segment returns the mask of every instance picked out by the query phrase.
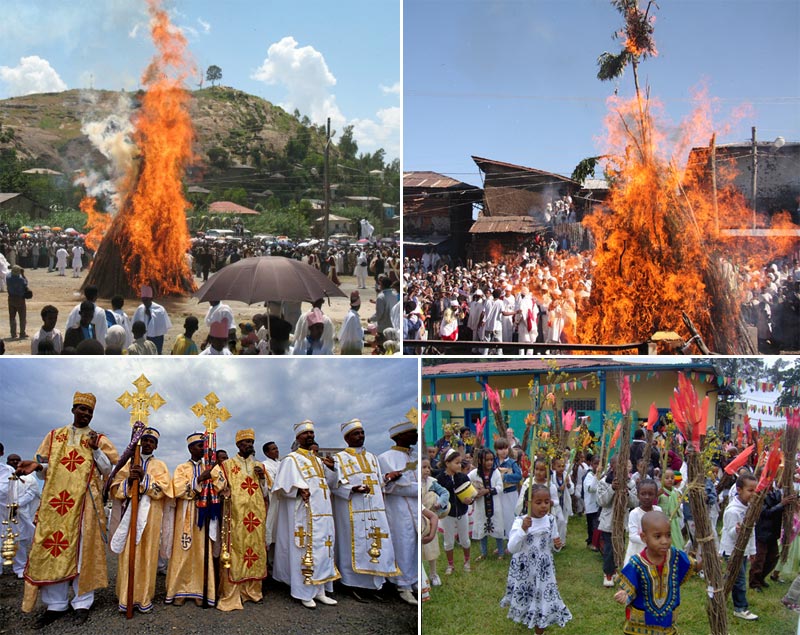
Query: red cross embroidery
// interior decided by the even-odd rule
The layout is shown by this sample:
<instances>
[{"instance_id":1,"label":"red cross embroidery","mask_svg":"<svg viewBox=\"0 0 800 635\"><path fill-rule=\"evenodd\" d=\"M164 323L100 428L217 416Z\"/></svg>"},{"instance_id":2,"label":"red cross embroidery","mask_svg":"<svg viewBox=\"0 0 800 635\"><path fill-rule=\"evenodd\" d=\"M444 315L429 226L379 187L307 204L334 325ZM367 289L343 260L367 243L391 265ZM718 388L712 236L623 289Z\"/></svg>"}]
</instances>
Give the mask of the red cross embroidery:
<instances>
[{"instance_id":1,"label":"red cross embroidery","mask_svg":"<svg viewBox=\"0 0 800 635\"><path fill-rule=\"evenodd\" d=\"M66 433L58 433L60 434L56 435L55 439L60 442L66 441L67 439L68 438Z\"/></svg>"},{"instance_id":2,"label":"red cross embroidery","mask_svg":"<svg viewBox=\"0 0 800 635\"><path fill-rule=\"evenodd\" d=\"M71 508L75 505L75 501L66 490L62 490L58 495L49 501L50 506L54 508L57 513L62 516L68 513Z\"/></svg>"},{"instance_id":3,"label":"red cross embroidery","mask_svg":"<svg viewBox=\"0 0 800 635\"><path fill-rule=\"evenodd\" d=\"M258 485L249 475L246 480L241 483L241 488L247 491L250 496L253 496L254 491L258 489Z\"/></svg>"},{"instance_id":4,"label":"red cross embroidery","mask_svg":"<svg viewBox=\"0 0 800 635\"><path fill-rule=\"evenodd\" d=\"M246 551L243 556L243 560L245 561L246 566L248 569L252 568L254 563L259 560L259 557L250 546Z\"/></svg>"},{"instance_id":5,"label":"red cross embroidery","mask_svg":"<svg viewBox=\"0 0 800 635\"><path fill-rule=\"evenodd\" d=\"M235 475L236 474L238 474L241 470L241 468L237 465L234 464L231 468L231 473Z\"/></svg>"},{"instance_id":6,"label":"red cross embroidery","mask_svg":"<svg viewBox=\"0 0 800 635\"><path fill-rule=\"evenodd\" d=\"M242 522L249 533L251 533L261 525L261 521L251 510L244 518Z\"/></svg>"},{"instance_id":7,"label":"red cross embroidery","mask_svg":"<svg viewBox=\"0 0 800 635\"><path fill-rule=\"evenodd\" d=\"M65 466L68 471L73 472L83 463L87 460L82 456L74 449L69 452L70 453L61 459L60 463Z\"/></svg>"},{"instance_id":8,"label":"red cross embroidery","mask_svg":"<svg viewBox=\"0 0 800 635\"><path fill-rule=\"evenodd\" d=\"M43 541L43 547L50 552L53 557L58 557L61 553L67 549L69 545L68 541L64 538L64 534L59 530Z\"/></svg>"}]
</instances>

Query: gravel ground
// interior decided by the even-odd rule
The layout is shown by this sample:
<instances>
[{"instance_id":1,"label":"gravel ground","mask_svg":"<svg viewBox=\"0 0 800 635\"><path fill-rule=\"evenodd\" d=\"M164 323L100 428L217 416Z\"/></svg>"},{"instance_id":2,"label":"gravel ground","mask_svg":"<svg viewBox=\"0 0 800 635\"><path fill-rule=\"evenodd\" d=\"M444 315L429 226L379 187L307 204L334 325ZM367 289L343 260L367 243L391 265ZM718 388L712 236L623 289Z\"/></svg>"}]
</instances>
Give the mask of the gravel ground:
<instances>
[{"instance_id":1,"label":"gravel ground","mask_svg":"<svg viewBox=\"0 0 800 635\"><path fill-rule=\"evenodd\" d=\"M11 633L21 635L26 633L100 635L134 632L139 634L164 633L208 634L219 628L224 629L226 635L265 634L341 635L349 633L360 635L412 635L418 632L418 607L408 605L398 597L391 583L384 590L385 602L371 601L367 604L358 603L335 585L333 596L340 603L336 606L319 606L314 610L306 609L290 597L289 590L285 585L267 580L263 604L246 603L243 610L223 613L215 609L201 609L189 601L181 608L162 604L165 596L165 576L158 575L153 611L145 615L136 612L129 622L118 610L113 584L116 570L116 555L108 558L111 586L96 592L94 606L86 623L79 627L71 613L40 631L33 630L34 623L43 608L26 615L20 611L24 583L15 577L7 566L0 578L0 634Z\"/></svg>"}]
</instances>

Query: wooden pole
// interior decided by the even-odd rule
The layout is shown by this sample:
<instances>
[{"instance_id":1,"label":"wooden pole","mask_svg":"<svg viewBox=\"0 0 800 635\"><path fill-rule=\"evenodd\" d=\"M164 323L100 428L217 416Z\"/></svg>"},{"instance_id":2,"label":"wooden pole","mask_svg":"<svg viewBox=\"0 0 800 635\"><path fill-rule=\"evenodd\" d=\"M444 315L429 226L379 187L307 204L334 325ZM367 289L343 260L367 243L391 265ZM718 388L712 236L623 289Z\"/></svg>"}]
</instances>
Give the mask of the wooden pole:
<instances>
[{"instance_id":1,"label":"wooden pole","mask_svg":"<svg viewBox=\"0 0 800 635\"><path fill-rule=\"evenodd\" d=\"M695 523L695 538L701 554L704 573L707 586L713 590L707 601L707 611L711 635L727 635L727 609L722 582L723 577L714 536L714 529L711 524L705 493L705 472L701 454L694 451L690 443L688 447L688 494L690 507Z\"/></svg>"},{"instance_id":2,"label":"wooden pole","mask_svg":"<svg viewBox=\"0 0 800 635\"><path fill-rule=\"evenodd\" d=\"M719 219L717 195L716 166L716 133L713 133L710 142L710 152L712 195L712 201L714 213L715 227L715 237L719 235Z\"/></svg>"},{"instance_id":3,"label":"wooden pole","mask_svg":"<svg viewBox=\"0 0 800 635\"><path fill-rule=\"evenodd\" d=\"M736 581L740 569L745 557L744 551L758 519L763 508L763 502L768 488L754 493L747 506L747 511L741 524L734 547L726 568L724 582L724 592L725 596L730 594Z\"/></svg>"},{"instance_id":4,"label":"wooden pole","mask_svg":"<svg viewBox=\"0 0 800 635\"><path fill-rule=\"evenodd\" d=\"M615 564L618 572L622 570L626 548L625 539L625 518L628 507L628 470L627 466L630 454L630 440L631 418L629 413L623 416L620 436L621 440L620 449L616 456L616 468L614 476L614 484L615 488L612 515L612 523L611 530Z\"/></svg>"},{"instance_id":5,"label":"wooden pole","mask_svg":"<svg viewBox=\"0 0 800 635\"><path fill-rule=\"evenodd\" d=\"M126 602L126 619L133 619L133 614L134 604L133 600L135 580L136 548L136 541L139 498L139 480L134 478L132 487L130 508L129 545L128 572ZM141 466L141 454L140 443L136 444L133 466Z\"/></svg>"}]
</instances>

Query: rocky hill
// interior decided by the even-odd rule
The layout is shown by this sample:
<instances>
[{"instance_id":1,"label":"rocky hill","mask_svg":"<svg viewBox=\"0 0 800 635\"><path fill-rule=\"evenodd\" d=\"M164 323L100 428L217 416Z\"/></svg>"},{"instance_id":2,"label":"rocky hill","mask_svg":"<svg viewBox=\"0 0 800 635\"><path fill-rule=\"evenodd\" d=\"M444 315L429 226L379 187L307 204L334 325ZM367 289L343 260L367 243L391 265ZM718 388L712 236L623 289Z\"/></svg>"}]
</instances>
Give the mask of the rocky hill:
<instances>
[{"instance_id":1,"label":"rocky hill","mask_svg":"<svg viewBox=\"0 0 800 635\"><path fill-rule=\"evenodd\" d=\"M324 129L313 126L265 100L232 88L218 86L192 91L191 114L196 133L196 153L201 171L205 173L221 172L233 166L272 167L279 170L285 162L286 147L294 137L303 137L309 152L321 152L325 142ZM139 94L99 90L71 90L66 92L29 95L0 101L0 147L13 147L19 158L33 162L36 166L67 172L88 167L103 167L105 160L81 131L82 122L100 120L118 110L121 97L130 100L135 109Z\"/></svg>"}]
</instances>

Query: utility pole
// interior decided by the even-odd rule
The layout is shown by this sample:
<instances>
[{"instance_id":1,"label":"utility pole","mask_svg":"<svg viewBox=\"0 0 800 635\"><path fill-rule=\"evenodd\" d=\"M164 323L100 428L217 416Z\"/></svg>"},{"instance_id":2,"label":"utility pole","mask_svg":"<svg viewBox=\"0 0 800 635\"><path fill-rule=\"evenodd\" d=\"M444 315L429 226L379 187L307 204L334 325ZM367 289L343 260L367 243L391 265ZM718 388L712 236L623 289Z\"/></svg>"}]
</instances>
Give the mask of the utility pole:
<instances>
[{"instance_id":1,"label":"utility pole","mask_svg":"<svg viewBox=\"0 0 800 635\"><path fill-rule=\"evenodd\" d=\"M329 240L329 225L330 203L329 163L329 152L331 140L330 125L330 119L328 116L327 121L327 129L326 142L324 152L324 174L325 220L324 222L325 226L324 233L325 241L324 243L327 248Z\"/></svg>"},{"instance_id":2,"label":"utility pole","mask_svg":"<svg viewBox=\"0 0 800 635\"><path fill-rule=\"evenodd\" d=\"M752 128L752 197L753 219L753 229L756 229L757 214L756 213L757 187L757 177L758 157L758 153L756 137L756 128L754 125Z\"/></svg>"}]
</instances>

